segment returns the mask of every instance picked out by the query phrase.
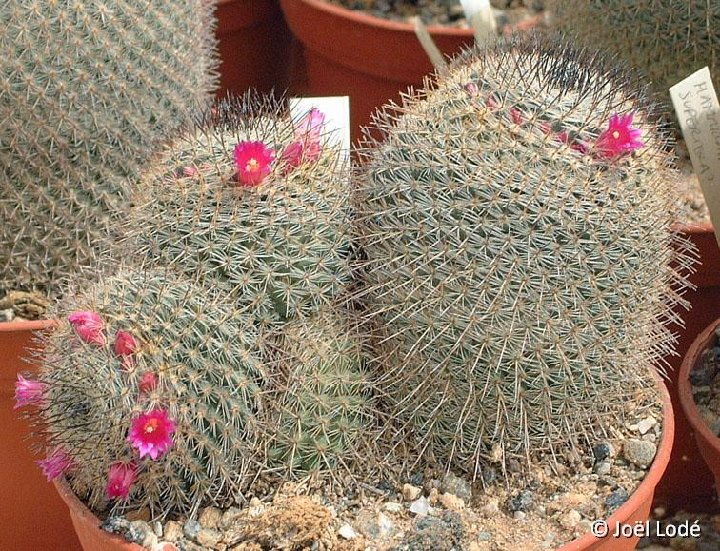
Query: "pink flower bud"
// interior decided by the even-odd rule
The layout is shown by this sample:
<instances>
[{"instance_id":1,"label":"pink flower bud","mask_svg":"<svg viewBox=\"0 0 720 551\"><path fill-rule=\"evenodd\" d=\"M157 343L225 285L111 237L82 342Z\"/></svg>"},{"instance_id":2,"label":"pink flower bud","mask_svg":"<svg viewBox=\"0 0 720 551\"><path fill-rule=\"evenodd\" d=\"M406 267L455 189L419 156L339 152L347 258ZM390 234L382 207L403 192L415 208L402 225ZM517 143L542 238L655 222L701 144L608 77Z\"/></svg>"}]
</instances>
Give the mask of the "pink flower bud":
<instances>
[{"instance_id":1,"label":"pink flower bud","mask_svg":"<svg viewBox=\"0 0 720 551\"><path fill-rule=\"evenodd\" d=\"M51 481L57 478L66 472L71 468L73 463L65 448L57 446L50 454L47 458L36 462L41 468L48 481Z\"/></svg>"},{"instance_id":2,"label":"pink flower bud","mask_svg":"<svg viewBox=\"0 0 720 551\"><path fill-rule=\"evenodd\" d=\"M42 404L45 394L47 388L47 384L34 380L26 379L20 374L18 374L18 379L15 386L15 404L14 409L22 407L26 405L37 405Z\"/></svg>"},{"instance_id":3,"label":"pink flower bud","mask_svg":"<svg viewBox=\"0 0 720 551\"><path fill-rule=\"evenodd\" d=\"M109 470L107 488L106 486L108 499L127 499L131 488L135 481L137 476L137 466L133 463L116 462L111 465Z\"/></svg>"},{"instance_id":4,"label":"pink flower bud","mask_svg":"<svg viewBox=\"0 0 720 551\"><path fill-rule=\"evenodd\" d=\"M96 312L86 311L79 311L73 313L68 316L68 321L73 327L76 333L83 341L100 346L106 345L106 338L103 329L103 323L101 318Z\"/></svg>"},{"instance_id":5,"label":"pink flower bud","mask_svg":"<svg viewBox=\"0 0 720 551\"><path fill-rule=\"evenodd\" d=\"M123 365L124 367L129 369L134 364L134 356L133 356L137 349L137 342L131 333L121 330L117 332L114 345L114 353L122 359Z\"/></svg>"},{"instance_id":6,"label":"pink flower bud","mask_svg":"<svg viewBox=\"0 0 720 551\"><path fill-rule=\"evenodd\" d=\"M153 391L157 386L158 382L157 376L152 372L147 372L143 374L138 383L138 386L140 393L149 393Z\"/></svg>"}]
</instances>

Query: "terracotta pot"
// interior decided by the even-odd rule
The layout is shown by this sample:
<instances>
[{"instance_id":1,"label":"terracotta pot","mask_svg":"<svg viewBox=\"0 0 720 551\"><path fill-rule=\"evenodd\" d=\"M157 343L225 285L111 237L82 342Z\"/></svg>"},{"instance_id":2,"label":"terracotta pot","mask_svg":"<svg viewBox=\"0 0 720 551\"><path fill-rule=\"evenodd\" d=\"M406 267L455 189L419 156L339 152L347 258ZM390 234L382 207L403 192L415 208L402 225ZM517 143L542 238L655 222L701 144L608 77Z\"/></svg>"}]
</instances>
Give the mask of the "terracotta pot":
<instances>
[{"instance_id":1,"label":"terracotta pot","mask_svg":"<svg viewBox=\"0 0 720 551\"><path fill-rule=\"evenodd\" d=\"M374 110L391 100L399 101L401 91L406 91L409 86L420 87L425 76L433 72L433 67L427 55L420 45L410 24L386 20L336 6L320 0L279 0L289 27L304 47L308 81L308 94L313 96L350 95L351 123L351 137L354 142L361 136L360 127L368 124ZM430 26L429 30L435 42L443 53L450 55L473 43L473 34L471 30L437 26Z\"/></svg>"},{"instance_id":2,"label":"terracotta pot","mask_svg":"<svg viewBox=\"0 0 720 551\"><path fill-rule=\"evenodd\" d=\"M106 532L100 528L100 521L76 496L63 477L53 482L57 492L67 506L75 531L84 551L144 551L141 546L128 542L122 537Z\"/></svg>"},{"instance_id":3,"label":"terracotta pot","mask_svg":"<svg viewBox=\"0 0 720 551\"><path fill-rule=\"evenodd\" d=\"M605 521L611 533L619 525L633 525L637 522L644 522L649 518L656 486L661 479L670 459L675 431L673 409L669 394L664 385L658 383L663 403L663 429L655 458L645 478L630 498ZM614 538L610 536L600 539L589 532L580 538L561 547L558 551L629 551L636 548L639 538Z\"/></svg>"},{"instance_id":4,"label":"terracotta pot","mask_svg":"<svg viewBox=\"0 0 720 551\"><path fill-rule=\"evenodd\" d=\"M665 358L670 366L666 381L675 412L676 434L671 458L666 472L657 489L655 503L671 511L682 510L693 512L718 513L720 509L717 493L713 487L714 477L703 459L693 436L692 426L682 408L679 393L679 377L682 359L699 333L716 319L720 311L720 252L714 235L713 226L709 224L680 226L679 231L693 242L698 250L701 264L689 280L697 289L688 291L684 297L691 303L691 310L680 309L676 311L684 321L684 327L673 326L673 330L678 334L677 355Z\"/></svg>"},{"instance_id":5,"label":"terracotta pot","mask_svg":"<svg viewBox=\"0 0 720 551\"><path fill-rule=\"evenodd\" d=\"M672 405L664 385L659 385L663 403L663 430L656 456L647 475L637 489L621 507L606 520L608 525L612 530L618 524L633 524L638 521L645 521L649 516L655 487L662 476L669 459L673 442L674 424ZM123 539L99 529L100 521L74 494L63 478L54 482L56 489L69 508L71 517L84 551L142 551L141 547L127 542ZM584 536L560 548L559 551L629 551L635 548L640 538L615 539L611 537L599 539L589 533Z\"/></svg>"},{"instance_id":6,"label":"terracotta pot","mask_svg":"<svg viewBox=\"0 0 720 551\"><path fill-rule=\"evenodd\" d=\"M703 352L708 348L716 345L718 341L715 332L716 328L720 327L720 319L716 319L713 323L707 326L696 338L682 361L678 381L678 390L681 407L691 427L693 435L700 453L713 475L715 483L715 492L720 488L720 438L712 432L700 414L693 399L691 384L689 380L690 373L701 362Z\"/></svg>"},{"instance_id":7,"label":"terracotta pot","mask_svg":"<svg viewBox=\"0 0 720 551\"><path fill-rule=\"evenodd\" d=\"M219 0L216 13L218 24L216 33L221 61L220 70L220 86L219 95L223 96L228 92L242 93L250 87L266 93L274 89L281 94L288 87L291 61L297 58L298 52L292 53L294 47L291 34L285 23L277 0Z\"/></svg>"},{"instance_id":8,"label":"terracotta pot","mask_svg":"<svg viewBox=\"0 0 720 551\"><path fill-rule=\"evenodd\" d=\"M19 410L14 410L14 389L18 373L33 371L38 367L22 360L29 357L35 333L52 327L52 321L0 323L0 433L2 437L0 444L0 517L0 550L35 551L41 549L51 549L59 551L77 551L79 544L70 524L67 510L34 461L38 459L31 453L30 447L33 442L28 440L30 426L21 416Z\"/></svg>"}]
</instances>

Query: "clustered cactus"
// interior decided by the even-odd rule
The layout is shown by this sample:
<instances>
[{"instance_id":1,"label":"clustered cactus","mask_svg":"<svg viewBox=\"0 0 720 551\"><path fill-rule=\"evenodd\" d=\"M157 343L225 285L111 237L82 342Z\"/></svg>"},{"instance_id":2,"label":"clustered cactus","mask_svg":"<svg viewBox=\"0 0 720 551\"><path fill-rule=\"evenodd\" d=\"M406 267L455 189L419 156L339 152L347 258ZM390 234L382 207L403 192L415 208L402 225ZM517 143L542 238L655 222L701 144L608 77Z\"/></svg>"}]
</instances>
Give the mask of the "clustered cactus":
<instances>
[{"instance_id":1,"label":"clustered cactus","mask_svg":"<svg viewBox=\"0 0 720 551\"><path fill-rule=\"evenodd\" d=\"M344 462L346 468L353 463L364 433L368 432L373 422L371 384L366 370L361 336L352 328L347 314L332 308L326 308L311 317L290 322L273 336L274 366L282 383L276 397L276 411L271 429L270 464L296 475L317 471L338 470Z\"/></svg>"},{"instance_id":2,"label":"clustered cactus","mask_svg":"<svg viewBox=\"0 0 720 551\"><path fill-rule=\"evenodd\" d=\"M95 507L110 498L127 498L132 486L133 503L150 507L155 516L171 510L192 511L205 502L225 503L239 495L254 454L263 399L262 390L269 376L260 356L257 331L249 320L203 287L168 273L124 268L117 273L71 295L62 305L64 314L57 327L44 338L44 363L40 377L34 384L45 392L36 402L40 408L39 423L46 432L50 453L43 466L49 477L68 471L73 489Z\"/></svg>"},{"instance_id":3,"label":"clustered cactus","mask_svg":"<svg viewBox=\"0 0 720 551\"><path fill-rule=\"evenodd\" d=\"M594 56L556 40L516 39L461 55L421 94L407 96L401 106L380 112L360 154L361 166L352 190L345 156L323 132L324 117L317 109L293 120L278 105L251 97L220 103L193 128L168 141L167 149L142 172L119 254L126 260L114 275L102 275L91 284L81 279L56 310L60 326L44 337L43 367L38 380L18 379L17 406L38 407L50 449L42 465L49 479L68 472L73 489L92 505L149 506L156 517L178 512L193 514L205 503L226 504L238 499L259 474L278 473L292 477L344 467L353 472L366 444L376 438L377 414L395 419L420 459L478 474L487 460L528 459L538 451L556 452L621 416L626 402L652 385L652 366L673 348L674 337L667 325L682 300L689 246L671 231L675 205L667 140L653 109L633 79Z\"/></svg>"},{"instance_id":4,"label":"clustered cactus","mask_svg":"<svg viewBox=\"0 0 720 551\"><path fill-rule=\"evenodd\" d=\"M357 213L361 245L365 255L362 294L368 318L375 320L387 408L402 422L424 456L477 474L485 460L513 457L523 461L539 450L556 451L618 417L636 389L652 386L651 367L670 350L674 339L665 323L680 300L688 260L682 252L685 245L670 229L675 208L664 136L649 105L637 92L638 84L594 56L552 40L535 39L502 44L493 49L466 52L422 94L407 97L398 109L381 113L364 150Z\"/></svg>"},{"instance_id":5,"label":"clustered cactus","mask_svg":"<svg viewBox=\"0 0 720 551\"><path fill-rule=\"evenodd\" d=\"M206 286L222 288L241 305L251 309L260 325L267 326L301 315L308 315L339 295L349 282L349 168L346 154L328 140L323 114L316 110L293 120L278 104L249 95L222 103L192 130L170 143L162 157L145 172L138 186L140 190L125 233L127 253L141 259L154 258L156 262L200 279Z\"/></svg>"},{"instance_id":6,"label":"clustered cactus","mask_svg":"<svg viewBox=\"0 0 720 551\"><path fill-rule=\"evenodd\" d=\"M720 3L712 0L623 0L554 0L547 6L553 15L554 27L570 33L578 40L591 47L607 50L645 73L651 82L654 91L667 102L669 98L669 88L698 69L709 66L716 88L720 88Z\"/></svg>"},{"instance_id":7,"label":"clustered cactus","mask_svg":"<svg viewBox=\"0 0 720 551\"><path fill-rule=\"evenodd\" d=\"M0 121L0 273L0 288L58 292L63 281L79 266L90 264L101 241L116 234L117 219L127 209L131 189L130 180L170 130L185 122L192 108L207 104L216 83L212 4L203 0L100 2L86 2L6 0L0 9Z\"/></svg>"}]
</instances>

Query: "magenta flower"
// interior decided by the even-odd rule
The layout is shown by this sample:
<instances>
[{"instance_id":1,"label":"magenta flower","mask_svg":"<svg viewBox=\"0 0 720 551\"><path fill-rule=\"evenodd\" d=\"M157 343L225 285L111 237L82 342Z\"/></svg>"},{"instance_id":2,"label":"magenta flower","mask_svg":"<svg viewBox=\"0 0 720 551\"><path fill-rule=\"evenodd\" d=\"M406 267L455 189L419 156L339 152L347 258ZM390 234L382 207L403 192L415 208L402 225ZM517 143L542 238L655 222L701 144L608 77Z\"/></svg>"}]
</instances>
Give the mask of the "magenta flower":
<instances>
[{"instance_id":1,"label":"magenta flower","mask_svg":"<svg viewBox=\"0 0 720 551\"><path fill-rule=\"evenodd\" d=\"M261 141L244 141L239 143L235 146L234 157L238 171L237 173L239 182L244 186L250 187L259 185L271 171L271 164L275 157L274 151L270 149Z\"/></svg>"},{"instance_id":2,"label":"magenta flower","mask_svg":"<svg viewBox=\"0 0 720 551\"><path fill-rule=\"evenodd\" d=\"M15 409L28 405L38 405L42 403L44 399L45 392L47 388L46 384L41 382L29 379L25 379L21 374L18 374L18 379L15 386Z\"/></svg>"},{"instance_id":3,"label":"magenta flower","mask_svg":"<svg viewBox=\"0 0 720 551\"><path fill-rule=\"evenodd\" d=\"M173 444L172 436L176 427L175 422L170 418L165 410L155 408L147 414L142 414L134 419L132 421L129 433L128 440L135 449L138 450L140 459L148 454L152 460L156 460L164 455Z\"/></svg>"},{"instance_id":4,"label":"magenta flower","mask_svg":"<svg viewBox=\"0 0 720 551\"><path fill-rule=\"evenodd\" d=\"M140 393L149 393L153 391L157 386L158 381L157 376L152 372L147 372L143 374L138 383Z\"/></svg>"},{"instance_id":5,"label":"magenta flower","mask_svg":"<svg viewBox=\"0 0 720 551\"><path fill-rule=\"evenodd\" d=\"M122 359L123 366L128 369L134 364L134 354L137 349L137 342L131 333L121 330L117 332L114 345L114 353Z\"/></svg>"},{"instance_id":6,"label":"magenta flower","mask_svg":"<svg viewBox=\"0 0 720 551\"><path fill-rule=\"evenodd\" d=\"M639 139L641 135L641 130L631 127L634 115L632 113L625 115L621 115L615 114L611 116L609 123L609 127L598 136L595 146L602 157L609 158L614 158L625 153L628 153L644 146L644 143Z\"/></svg>"},{"instance_id":7,"label":"magenta flower","mask_svg":"<svg viewBox=\"0 0 720 551\"><path fill-rule=\"evenodd\" d=\"M36 462L41 468L45 477L50 481L54 480L69 470L73 464L72 460L63 447L57 446L47 458Z\"/></svg>"},{"instance_id":8,"label":"magenta flower","mask_svg":"<svg viewBox=\"0 0 720 551\"><path fill-rule=\"evenodd\" d=\"M68 316L68 320L73 327L77 335L85 342L102 346L106 344L106 338L103 329L103 323L101 318L96 312L86 311L74 312Z\"/></svg>"},{"instance_id":9,"label":"magenta flower","mask_svg":"<svg viewBox=\"0 0 720 551\"><path fill-rule=\"evenodd\" d=\"M131 488L135 481L137 476L136 465L132 463L115 462L109 467L108 481L106 489L109 499L127 499Z\"/></svg>"}]
</instances>

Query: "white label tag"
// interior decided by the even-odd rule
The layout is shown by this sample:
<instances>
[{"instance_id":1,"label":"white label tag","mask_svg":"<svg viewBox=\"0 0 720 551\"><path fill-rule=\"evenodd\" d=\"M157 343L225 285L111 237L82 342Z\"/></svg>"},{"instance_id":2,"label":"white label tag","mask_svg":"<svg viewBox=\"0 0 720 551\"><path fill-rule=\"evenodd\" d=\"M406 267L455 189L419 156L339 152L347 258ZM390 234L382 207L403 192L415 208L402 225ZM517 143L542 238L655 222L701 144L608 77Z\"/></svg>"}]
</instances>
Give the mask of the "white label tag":
<instances>
[{"instance_id":1,"label":"white label tag","mask_svg":"<svg viewBox=\"0 0 720 551\"><path fill-rule=\"evenodd\" d=\"M698 177L710 214L711 220L715 229L716 239L720 245L720 105L712 83L709 69L705 67L670 88L671 99L681 126L694 170Z\"/></svg>"},{"instance_id":2,"label":"white label tag","mask_svg":"<svg viewBox=\"0 0 720 551\"><path fill-rule=\"evenodd\" d=\"M300 119L305 115L313 108L319 109L325 116L325 123L324 134L327 133L330 139L339 144L345 155L349 157L350 145L350 116L349 97L345 96L335 96L331 97L315 97L291 98L289 102L291 116L295 119Z\"/></svg>"},{"instance_id":3,"label":"white label tag","mask_svg":"<svg viewBox=\"0 0 720 551\"><path fill-rule=\"evenodd\" d=\"M497 28L495 18L492 7L489 0L460 0L461 5L468 21L474 30L475 38L478 45L488 44L497 38Z\"/></svg>"}]
</instances>

